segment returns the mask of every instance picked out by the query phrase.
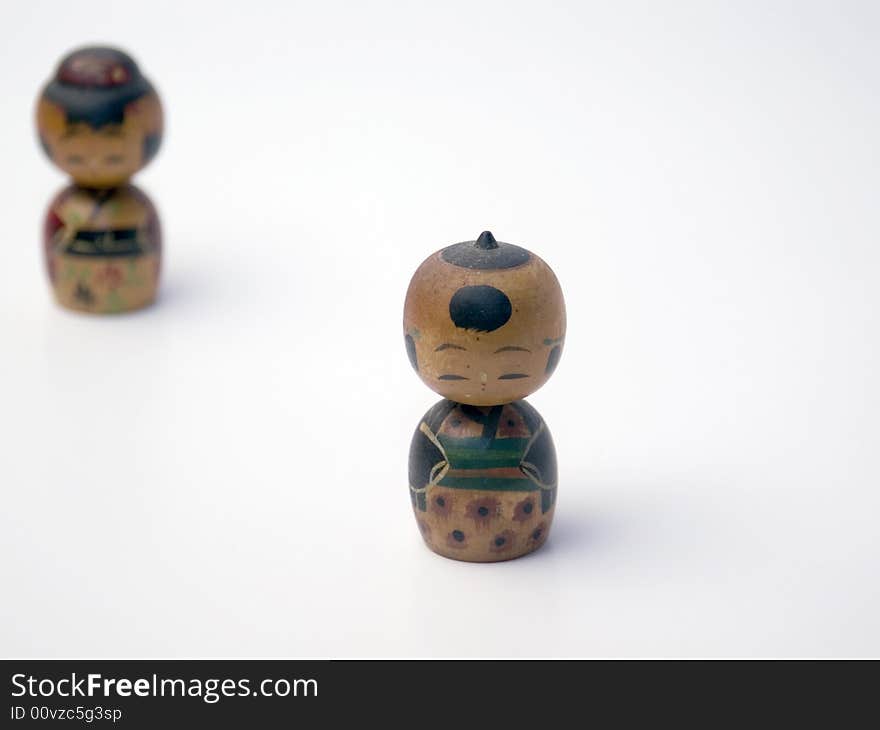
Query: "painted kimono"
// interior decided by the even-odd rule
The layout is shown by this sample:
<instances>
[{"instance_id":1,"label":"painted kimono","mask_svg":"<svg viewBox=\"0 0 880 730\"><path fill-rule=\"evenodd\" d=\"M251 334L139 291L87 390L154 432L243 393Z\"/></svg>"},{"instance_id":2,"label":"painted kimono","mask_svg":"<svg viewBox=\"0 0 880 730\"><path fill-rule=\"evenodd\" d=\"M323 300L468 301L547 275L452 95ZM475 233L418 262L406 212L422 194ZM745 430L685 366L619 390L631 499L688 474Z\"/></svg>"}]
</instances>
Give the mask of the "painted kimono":
<instances>
[{"instance_id":1,"label":"painted kimono","mask_svg":"<svg viewBox=\"0 0 880 730\"><path fill-rule=\"evenodd\" d=\"M537 411L524 401L494 406L477 407L444 400L435 405L421 421L411 444L409 478L412 503L424 537L438 553L450 549L453 557L475 542L489 540L491 553L511 551L510 558L534 548L527 543L545 539L551 511L555 505L557 478L555 451L550 433Z\"/></svg>"},{"instance_id":2,"label":"painted kimono","mask_svg":"<svg viewBox=\"0 0 880 730\"><path fill-rule=\"evenodd\" d=\"M85 311L107 313L135 309L150 303L155 296L159 277L161 250L161 235L158 218L152 204L144 194L133 186L107 190L92 190L70 186L53 201L47 216L44 232L47 270L57 298L64 306Z\"/></svg>"}]
</instances>

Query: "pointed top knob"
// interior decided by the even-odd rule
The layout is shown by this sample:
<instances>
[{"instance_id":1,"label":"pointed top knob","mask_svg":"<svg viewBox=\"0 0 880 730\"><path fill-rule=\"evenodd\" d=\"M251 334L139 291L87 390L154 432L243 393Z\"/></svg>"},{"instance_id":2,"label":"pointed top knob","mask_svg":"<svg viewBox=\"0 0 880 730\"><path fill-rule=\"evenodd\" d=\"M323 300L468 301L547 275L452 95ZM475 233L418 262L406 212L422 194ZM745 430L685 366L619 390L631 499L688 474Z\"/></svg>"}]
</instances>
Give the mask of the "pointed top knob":
<instances>
[{"instance_id":1,"label":"pointed top knob","mask_svg":"<svg viewBox=\"0 0 880 730\"><path fill-rule=\"evenodd\" d=\"M475 243L475 247L485 250L497 249L499 247L497 242L493 235L490 231L483 231Z\"/></svg>"}]
</instances>

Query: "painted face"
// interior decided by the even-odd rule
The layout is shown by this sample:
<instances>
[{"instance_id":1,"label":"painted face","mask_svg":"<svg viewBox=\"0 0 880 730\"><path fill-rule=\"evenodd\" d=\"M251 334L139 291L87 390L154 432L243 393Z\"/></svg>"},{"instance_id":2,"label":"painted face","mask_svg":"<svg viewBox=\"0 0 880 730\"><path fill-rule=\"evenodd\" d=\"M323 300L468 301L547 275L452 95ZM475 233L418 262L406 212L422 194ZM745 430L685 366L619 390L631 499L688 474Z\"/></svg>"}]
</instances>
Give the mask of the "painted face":
<instances>
[{"instance_id":1,"label":"painted face","mask_svg":"<svg viewBox=\"0 0 880 730\"><path fill-rule=\"evenodd\" d=\"M158 149L162 135L163 117L160 101L152 87L128 56L114 49L102 48L86 48L71 54L62 61L54 77L44 89L37 106L37 124L41 142L50 159L82 186L94 188L116 187L124 183L149 162Z\"/></svg>"},{"instance_id":2,"label":"painted face","mask_svg":"<svg viewBox=\"0 0 880 730\"><path fill-rule=\"evenodd\" d=\"M541 259L520 247L498 242L487 231L476 241L453 245L429 257L414 274L407 293L404 314L405 343L411 363L426 385L450 400L472 405L497 405L521 399L536 391L551 375L559 360L565 333L565 311L562 293L554 273Z\"/></svg>"}]
</instances>

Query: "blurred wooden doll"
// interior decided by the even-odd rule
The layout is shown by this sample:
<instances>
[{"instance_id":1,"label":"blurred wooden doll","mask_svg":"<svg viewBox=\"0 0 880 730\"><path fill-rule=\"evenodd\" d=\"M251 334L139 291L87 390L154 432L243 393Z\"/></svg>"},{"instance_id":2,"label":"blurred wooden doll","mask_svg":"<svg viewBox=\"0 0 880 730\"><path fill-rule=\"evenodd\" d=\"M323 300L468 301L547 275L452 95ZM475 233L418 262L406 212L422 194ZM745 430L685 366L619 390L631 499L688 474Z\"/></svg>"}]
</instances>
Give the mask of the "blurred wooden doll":
<instances>
[{"instance_id":1,"label":"blurred wooden doll","mask_svg":"<svg viewBox=\"0 0 880 730\"><path fill-rule=\"evenodd\" d=\"M128 180L155 156L162 140L163 114L158 95L130 57L117 49L100 47L78 49L64 58L38 100L36 116L40 142L49 158L74 180L51 201L44 226L44 241L48 273L58 302L67 308L97 313L123 312L146 306L154 300L158 285L162 245L159 220L152 202Z\"/></svg>"}]
</instances>

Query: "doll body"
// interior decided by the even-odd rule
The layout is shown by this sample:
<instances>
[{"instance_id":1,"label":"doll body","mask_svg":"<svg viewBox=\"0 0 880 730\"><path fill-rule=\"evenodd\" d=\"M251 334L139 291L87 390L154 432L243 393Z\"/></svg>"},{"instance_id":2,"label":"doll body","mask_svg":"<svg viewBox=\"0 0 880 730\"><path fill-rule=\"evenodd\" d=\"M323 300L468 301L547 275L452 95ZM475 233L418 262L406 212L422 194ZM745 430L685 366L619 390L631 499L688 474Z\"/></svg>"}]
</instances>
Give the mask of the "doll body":
<instances>
[{"instance_id":1,"label":"doll body","mask_svg":"<svg viewBox=\"0 0 880 730\"><path fill-rule=\"evenodd\" d=\"M561 289L551 269L537 256L518 246L498 242L486 231L477 240L452 245L427 258L412 277L404 309L404 338L410 362L422 381L445 398L428 411L417 428L410 448L409 487L417 522L428 547L445 557L482 562L505 560L525 555L545 543L556 504L557 472L555 451L550 433L537 411L523 399L549 379L558 364L565 335L565 312Z\"/></svg>"},{"instance_id":2,"label":"doll body","mask_svg":"<svg viewBox=\"0 0 880 730\"><path fill-rule=\"evenodd\" d=\"M50 204L44 227L44 241L47 270L56 300L64 307L94 313L114 313L133 310L146 306L154 300L158 286L161 256L161 230L155 208L145 194L133 185L101 190L70 186L62 191Z\"/></svg>"},{"instance_id":3,"label":"doll body","mask_svg":"<svg viewBox=\"0 0 880 730\"><path fill-rule=\"evenodd\" d=\"M416 429L410 449L409 474L411 499L417 522L425 542L434 551L447 557L478 562L500 561L518 557L534 550L544 542L548 535L555 505L557 475L555 451L550 433L537 411L525 401L493 406L472 406L443 399L429 410Z\"/></svg>"}]
</instances>

